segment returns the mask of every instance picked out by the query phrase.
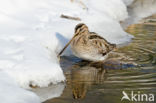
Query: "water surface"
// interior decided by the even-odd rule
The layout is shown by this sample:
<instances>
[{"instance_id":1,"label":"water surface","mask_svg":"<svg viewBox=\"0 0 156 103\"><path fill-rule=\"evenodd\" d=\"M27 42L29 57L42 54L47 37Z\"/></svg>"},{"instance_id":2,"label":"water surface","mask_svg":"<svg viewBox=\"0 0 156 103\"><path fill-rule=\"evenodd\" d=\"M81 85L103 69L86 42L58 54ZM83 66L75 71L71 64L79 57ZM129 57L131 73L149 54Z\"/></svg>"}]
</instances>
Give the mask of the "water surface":
<instances>
[{"instance_id":1,"label":"water surface","mask_svg":"<svg viewBox=\"0 0 156 103\"><path fill-rule=\"evenodd\" d=\"M61 60L61 66L63 69L65 73L67 81L65 85L65 87L61 96L56 98L50 99L44 102L45 103L120 103L123 95L122 92L123 91L130 93L133 91L136 93L140 92L140 94L147 94L151 93L155 95L156 95L156 23L152 21L151 23L150 21L145 23L139 24L135 24L128 27L126 31L131 34L135 37L132 42L128 45L120 48L116 51L110 55L110 60L109 60L105 63L96 63L96 64L85 61L83 61L75 57L62 57ZM125 100L124 99L123 103L129 103L129 101ZM144 103L146 102L141 102Z\"/></svg>"}]
</instances>

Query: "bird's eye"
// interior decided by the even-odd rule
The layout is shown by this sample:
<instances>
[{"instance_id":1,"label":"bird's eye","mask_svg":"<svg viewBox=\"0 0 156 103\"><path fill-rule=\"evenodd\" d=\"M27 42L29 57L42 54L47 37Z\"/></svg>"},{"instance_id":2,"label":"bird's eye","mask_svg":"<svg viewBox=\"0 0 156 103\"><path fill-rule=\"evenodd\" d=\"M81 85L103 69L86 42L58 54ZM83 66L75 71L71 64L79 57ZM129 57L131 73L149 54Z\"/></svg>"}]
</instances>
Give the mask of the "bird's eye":
<instances>
[{"instance_id":1,"label":"bird's eye","mask_svg":"<svg viewBox=\"0 0 156 103\"><path fill-rule=\"evenodd\" d=\"M107 55L105 54L107 53L102 53L103 56Z\"/></svg>"}]
</instances>

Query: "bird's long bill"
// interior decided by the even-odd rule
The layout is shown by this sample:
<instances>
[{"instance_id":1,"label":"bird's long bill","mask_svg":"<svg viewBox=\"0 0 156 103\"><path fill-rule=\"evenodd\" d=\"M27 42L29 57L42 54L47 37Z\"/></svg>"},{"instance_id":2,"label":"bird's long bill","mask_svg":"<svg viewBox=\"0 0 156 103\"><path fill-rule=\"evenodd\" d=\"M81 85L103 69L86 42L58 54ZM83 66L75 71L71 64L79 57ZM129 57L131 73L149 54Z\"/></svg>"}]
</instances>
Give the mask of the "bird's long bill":
<instances>
[{"instance_id":1,"label":"bird's long bill","mask_svg":"<svg viewBox=\"0 0 156 103\"><path fill-rule=\"evenodd\" d=\"M72 41L73 40L75 36L73 36L71 40L67 43L57 56L58 58L68 46Z\"/></svg>"}]
</instances>

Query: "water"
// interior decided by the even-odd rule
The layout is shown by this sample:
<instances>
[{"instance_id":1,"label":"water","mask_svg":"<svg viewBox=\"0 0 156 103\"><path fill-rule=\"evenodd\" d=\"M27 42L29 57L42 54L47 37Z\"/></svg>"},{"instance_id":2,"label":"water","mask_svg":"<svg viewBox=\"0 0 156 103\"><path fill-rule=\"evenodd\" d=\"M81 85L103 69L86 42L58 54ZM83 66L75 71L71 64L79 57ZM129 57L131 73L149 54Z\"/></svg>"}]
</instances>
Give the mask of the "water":
<instances>
[{"instance_id":1,"label":"water","mask_svg":"<svg viewBox=\"0 0 156 103\"><path fill-rule=\"evenodd\" d=\"M148 94L152 93L152 94L156 95L156 22L150 22L150 21L145 23L139 24L135 24L128 27L126 31L131 34L135 36L135 37L132 42L128 45L120 48L115 52L110 55L110 58L106 63L102 64L96 64L83 61L75 57L62 57L61 60L61 65L63 69L66 76L67 81L65 85L66 85L61 96L56 98L50 99L44 102L45 103L120 103L123 95L122 92L123 91L130 93L133 91L136 93L144 94ZM129 101L124 99L123 103L129 103ZM144 103L146 102L141 102Z\"/></svg>"}]
</instances>

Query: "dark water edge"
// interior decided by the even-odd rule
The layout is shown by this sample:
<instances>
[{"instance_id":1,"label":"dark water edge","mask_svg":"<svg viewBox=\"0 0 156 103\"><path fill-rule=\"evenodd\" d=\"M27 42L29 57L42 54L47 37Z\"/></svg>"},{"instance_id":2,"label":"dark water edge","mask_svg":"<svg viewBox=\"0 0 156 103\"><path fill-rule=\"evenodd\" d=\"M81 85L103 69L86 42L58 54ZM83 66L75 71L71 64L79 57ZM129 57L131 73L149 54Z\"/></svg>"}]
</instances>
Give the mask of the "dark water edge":
<instances>
[{"instance_id":1,"label":"dark water edge","mask_svg":"<svg viewBox=\"0 0 156 103\"><path fill-rule=\"evenodd\" d=\"M121 103L121 99L123 95L122 92L124 91L130 95L132 91L138 94L152 94L156 95L156 22L150 21L139 24L135 24L128 27L126 31L131 34L135 37L132 42L128 45L120 48L118 50L111 54L107 62L103 63L93 63L81 60L75 57L61 57L61 67L63 68L67 81L64 88L63 92L60 97L53 98L46 101L43 103ZM127 100L123 100L122 103L133 103ZM149 101L144 101L136 103L150 103ZM152 103L156 103L156 99L155 102L150 102Z\"/></svg>"}]
</instances>

